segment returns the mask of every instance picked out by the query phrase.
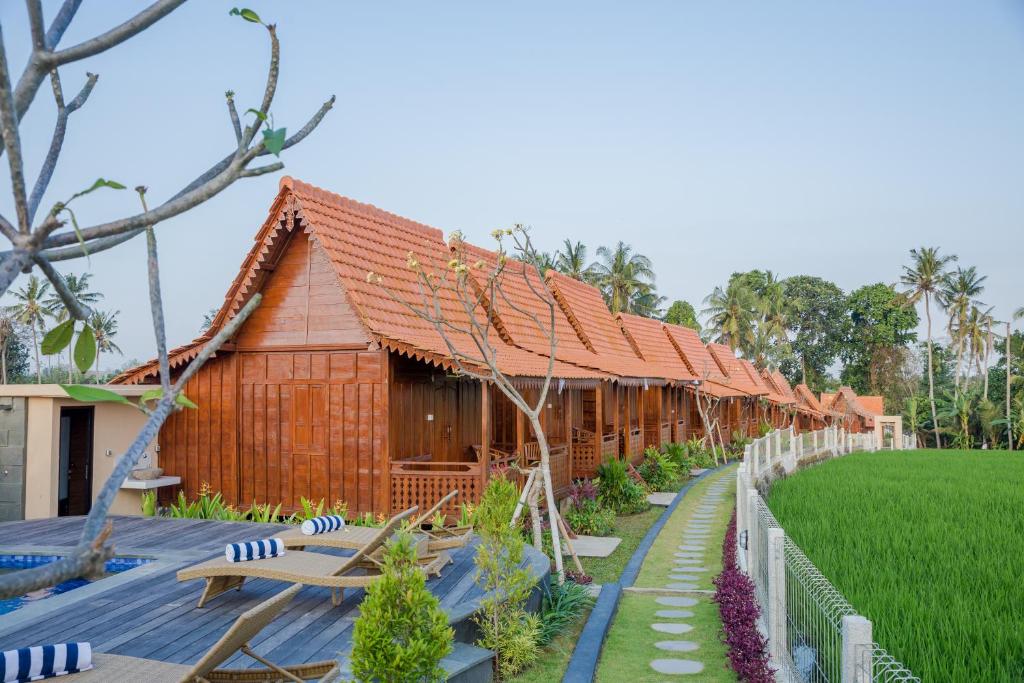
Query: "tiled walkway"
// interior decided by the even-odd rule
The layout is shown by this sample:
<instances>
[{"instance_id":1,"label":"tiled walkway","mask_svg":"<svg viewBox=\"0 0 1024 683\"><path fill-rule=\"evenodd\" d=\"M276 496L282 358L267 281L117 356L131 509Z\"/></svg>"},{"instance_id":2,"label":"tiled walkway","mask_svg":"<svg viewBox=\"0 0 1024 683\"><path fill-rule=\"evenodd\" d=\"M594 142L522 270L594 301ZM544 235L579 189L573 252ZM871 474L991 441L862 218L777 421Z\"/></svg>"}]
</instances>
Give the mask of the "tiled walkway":
<instances>
[{"instance_id":1,"label":"tiled walkway","mask_svg":"<svg viewBox=\"0 0 1024 683\"><path fill-rule=\"evenodd\" d=\"M735 683L736 677L728 665L727 649L722 640L717 605L713 601L713 580L721 570L721 545L733 504L735 470L731 467L711 473L692 484L655 540L633 585L625 589L603 647L596 678L597 682L664 683L668 681L699 681L703 683Z\"/></svg>"}]
</instances>

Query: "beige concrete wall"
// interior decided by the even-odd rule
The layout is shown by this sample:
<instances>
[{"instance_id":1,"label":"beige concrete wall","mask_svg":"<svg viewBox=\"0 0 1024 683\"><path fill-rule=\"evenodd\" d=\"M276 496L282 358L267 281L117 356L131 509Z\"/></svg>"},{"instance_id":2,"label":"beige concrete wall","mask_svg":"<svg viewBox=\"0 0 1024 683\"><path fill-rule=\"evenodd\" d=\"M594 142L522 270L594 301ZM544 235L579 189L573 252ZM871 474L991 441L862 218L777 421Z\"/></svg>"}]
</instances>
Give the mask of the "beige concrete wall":
<instances>
[{"instance_id":1,"label":"beige concrete wall","mask_svg":"<svg viewBox=\"0 0 1024 683\"><path fill-rule=\"evenodd\" d=\"M117 461L134 439L145 422L146 416L133 407L115 403L79 403L68 398L51 395L29 395L26 446L25 519L56 517L57 511L59 456L60 408L65 406L72 407L94 405L92 485L94 499L111 473ZM112 514L140 514L141 491L121 489L111 509ZM154 442L146 449L151 457L151 466L159 466Z\"/></svg>"}]
</instances>

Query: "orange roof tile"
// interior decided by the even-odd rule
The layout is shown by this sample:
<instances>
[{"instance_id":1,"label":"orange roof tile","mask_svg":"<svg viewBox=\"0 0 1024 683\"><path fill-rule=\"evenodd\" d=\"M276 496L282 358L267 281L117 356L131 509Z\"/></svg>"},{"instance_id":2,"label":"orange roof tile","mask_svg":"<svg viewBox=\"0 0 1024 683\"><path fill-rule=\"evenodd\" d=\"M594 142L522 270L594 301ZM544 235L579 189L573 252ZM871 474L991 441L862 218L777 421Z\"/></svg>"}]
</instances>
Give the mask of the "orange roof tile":
<instances>
[{"instance_id":1,"label":"orange roof tile","mask_svg":"<svg viewBox=\"0 0 1024 683\"><path fill-rule=\"evenodd\" d=\"M698 380L696 376L690 372L672 344L664 329L662 321L625 313L619 313L615 315L627 340L636 345L636 349L644 360L663 370L667 379L690 382Z\"/></svg>"},{"instance_id":2,"label":"orange roof tile","mask_svg":"<svg viewBox=\"0 0 1024 683\"><path fill-rule=\"evenodd\" d=\"M450 254L439 230L346 198L285 176L270 218L257 237L257 242L243 266L210 330L186 349L204 343L238 309L257 287L251 286L259 259L253 256L268 250L284 219L281 214L287 206L305 229L324 248L363 325L382 345L392 350L448 367L454 367L453 358L461 357L467 365L479 367L479 351L469 334L452 331L447 334L454 351L431 323L419 317L389 294L416 305L423 303L416 275L406 264L410 254L414 255L428 272L446 273ZM545 356L504 343L495 330L489 340L493 347L499 368L508 375L520 377L544 377L550 364ZM444 283L439 289L439 305L446 320L464 327L469 319L451 286ZM605 378L603 373L557 361L553 370L555 378L592 380ZM379 274L382 283L368 282L368 272ZM125 374L123 380L129 381L139 375L138 370ZM292 217L290 212L287 217L290 229Z\"/></svg>"},{"instance_id":3,"label":"orange roof tile","mask_svg":"<svg viewBox=\"0 0 1024 683\"><path fill-rule=\"evenodd\" d=\"M771 372L762 371L773 384L778 392L784 399L784 403L794 404L798 401L791 386L784 375L777 369Z\"/></svg>"},{"instance_id":4,"label":"orange roof tile","mask_svg":"<svg viewBox=\"0 0 1024 683\"><path fill-rule=\"evenodd\" d=\"M842 386L835 395L829 407L841 415L854 414L864 418L868 425L873 424L873 418L877 415L865 407L851 387L846 386Z\"/></svg>"},{"instance_id":5,"label":"orange roof tile","mask_svg":"<svg viewBox=\"0 0 1024 683\"><path fill-rule=\"evenodd\" d=\"M859 395L858 400L864 408L876 415L885 415L884 400L884 396L871 396Z\"/></svg>"},{"instance_id":6,"label":"orange roof tile","mask_svg":"<svg viewBox=\"0 0 1024 683\"><path fill-rule=\"evenodd\" d=\"M822 415L827 412L806 384L801 383L796 386L794 391L798 401L798 407L815 415Z\"/></svg>"},{"instance_id":7,"label":"orange roof tile","mask_svg":"<svg viewBox=\"0 0 1024 683\"><path fill-rule=\"evenodd\" d=\"M780 389L775 378L765 368L758 372L754 366L750 363L750 369L757 373L763 385L768 389L769 393L767 399L771 402L781 405L787 405L794 402Z\"/></svg>"},{"instance_id":8,"label":"orange roof tile","mask_svg":"<svg viewBox=\"0 0 1024 683\"><path fill-rule=\"evenodd\" d=\"M730 386L730 382L701 340L697 332L690 328L678 325L665 323L662 328L677 353L687 366L688 370L701 381L701 391L717 397L731 397L748 395L737 388Z\"/></svg>"},{"instance_id":9,"label":"orange roof tile","mask_svg":"<svg viewBox=\"0 0 1024 683\"><path fill-rule=\"evenodd\" d=\"M729 380L729 386L751 395L767 395L767 389L760 386L755 382L743 365L742 361L738 358L728 346L721 344L707 344L708 351L717 362Z\"/></svg>"}]
</instances>

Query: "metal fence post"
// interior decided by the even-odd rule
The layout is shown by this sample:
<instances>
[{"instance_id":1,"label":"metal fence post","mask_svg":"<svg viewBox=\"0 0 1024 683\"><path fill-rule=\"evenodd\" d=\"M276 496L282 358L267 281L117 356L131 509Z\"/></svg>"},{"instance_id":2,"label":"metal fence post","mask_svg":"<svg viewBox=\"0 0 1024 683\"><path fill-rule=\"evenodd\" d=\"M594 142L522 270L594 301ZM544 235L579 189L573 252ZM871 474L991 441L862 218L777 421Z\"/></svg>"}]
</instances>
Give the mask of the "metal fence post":
<instances>
[{"instance_id":1,"label":"metal fence post","mask_svg":"<svg viewBox=\"0 0 1024 683\"><path fill-rule=\"evenodd\" d=\"M872 666L872 652L873 642L871 622L863 616L857 615L842 616L841 625L841 683L871 683L873 677Z\"/></svg>"},{"instance_id":2,"label":"metal fence post","mask_svg":"<svg viewBox=\"0 0 1024 683\"><path fill-rule=\"evenodd\" d=\"M747 563L748 573L756 585L761 580L758 565L758 556L760 525L757 503L758 493L756 489L747 489L747 507L746 516L748 529L747 542Z\"/></svg>"},{"instance_id":3,"label":"metal fence post","mask_svg":"<svg viewBox=\"0 0 1024 683\"><path fill-rule=\"evenodd\" d=\"M769 607L767 621L770 656L774 662L781 663L787 651L786 636L786 600L784 542L784 531L780 528L768 528L767 532L768 548L768 584L766 592Z\"/></svg>"}]
</instances>

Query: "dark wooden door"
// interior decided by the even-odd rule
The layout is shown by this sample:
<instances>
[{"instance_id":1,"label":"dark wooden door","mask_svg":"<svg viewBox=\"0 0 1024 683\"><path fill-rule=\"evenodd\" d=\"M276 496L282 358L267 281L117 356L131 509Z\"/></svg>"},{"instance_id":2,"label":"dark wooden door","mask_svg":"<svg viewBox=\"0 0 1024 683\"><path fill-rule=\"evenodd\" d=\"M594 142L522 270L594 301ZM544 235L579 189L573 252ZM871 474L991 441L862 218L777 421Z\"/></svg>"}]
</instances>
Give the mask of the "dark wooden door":
<instances>
[{"instance_id":1,"label":"dark wooden door","mask_svg":"<svg viewBox=\"0 0 1024 683\"><path fill-rule=\"evenodd\" d=\"M91 508L93 437L93 427L94 407L61 407L60 419L59 470L58 495L58 515L63 516L83 515L88 514Z\"/></svg>"}]
</instances>

